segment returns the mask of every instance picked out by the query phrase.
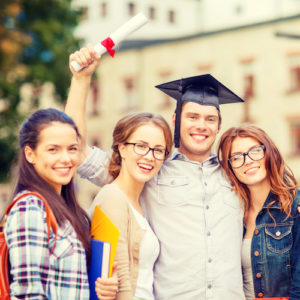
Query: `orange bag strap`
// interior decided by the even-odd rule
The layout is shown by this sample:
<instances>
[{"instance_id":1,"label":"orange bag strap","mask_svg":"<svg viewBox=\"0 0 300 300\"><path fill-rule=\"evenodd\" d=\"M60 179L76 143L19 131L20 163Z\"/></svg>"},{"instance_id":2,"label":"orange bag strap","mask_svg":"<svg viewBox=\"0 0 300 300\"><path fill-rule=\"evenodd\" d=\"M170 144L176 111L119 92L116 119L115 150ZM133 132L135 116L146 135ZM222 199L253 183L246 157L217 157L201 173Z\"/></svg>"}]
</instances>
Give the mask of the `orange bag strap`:
<instances>
[{"instance_id":1,"label":"orange bag strap","mask_svg":"<svg viewBox=\"0 0 300 300\"><path fill-rule=\"evenodd\" d=\"M55 235L55 237L54 244L50 252L51 253L52 253L56 245L57 229L57 224L56 219L46 199L40 194L36 192L26 192L28 193L24 193L17 197L14 201L10 203L6 210L5 215L3 222L0 226L4 226L4 224L10 211L15 204L17 202L22 198L31 195L38 197L39 199L43 201L45 207L46 215L46 220L48 233L47 235L48 241L49 243L51 229L51 227Z\"/></svg>"}]
</instances>

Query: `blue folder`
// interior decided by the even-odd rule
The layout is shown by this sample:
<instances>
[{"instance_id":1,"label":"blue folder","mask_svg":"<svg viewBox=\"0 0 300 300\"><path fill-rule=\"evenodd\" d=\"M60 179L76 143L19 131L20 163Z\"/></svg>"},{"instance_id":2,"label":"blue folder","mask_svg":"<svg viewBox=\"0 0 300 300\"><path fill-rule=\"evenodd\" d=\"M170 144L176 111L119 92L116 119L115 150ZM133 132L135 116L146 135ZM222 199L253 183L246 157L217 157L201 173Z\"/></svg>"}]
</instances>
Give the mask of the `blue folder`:
<instances>
[{"instance_id":1,"label":"blue folder","mask_svg":"<svg viewBox=\"0 0 300 300\"><path fill-rule=\"evenodd\" d=\"M90 300L98 300L98 298L95 291L95 281L96 281L98 277L108 278L109 271L110 253L111 247L110 243L92 239L91 242L91 258L89 271L88 275L89 279L90 293Z\"/></svg>"}]
</instances>

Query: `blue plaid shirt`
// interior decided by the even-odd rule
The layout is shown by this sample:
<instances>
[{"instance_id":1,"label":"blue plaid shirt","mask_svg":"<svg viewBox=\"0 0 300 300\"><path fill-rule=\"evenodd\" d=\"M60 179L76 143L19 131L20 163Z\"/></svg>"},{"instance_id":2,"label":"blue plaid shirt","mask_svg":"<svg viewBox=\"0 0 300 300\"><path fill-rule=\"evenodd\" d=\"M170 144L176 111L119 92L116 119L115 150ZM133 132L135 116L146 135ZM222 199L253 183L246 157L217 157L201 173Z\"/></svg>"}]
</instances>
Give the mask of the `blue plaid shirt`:
<instances>
[{"instance_id":1,"label":"blue plaid shirt","mask_svg":"<svg viewBox=\"0 0 300 300\"><path fill-rule=\"evenodd\" d=\"M30 195L19 200L12 209L7 219L4 229L5 237L9 251L9 256L11 267L10 273L11 277L10 291L11 299L89 299L89 288L86 265L86 258L85 251L73 228L69 222L58 228L56 246L53 252L50 255L50 251L54 243L54 233L51 232L49 244L48 241L47 233L46 215L43 202L35 196Z\"/></svg>"}]
</instances>

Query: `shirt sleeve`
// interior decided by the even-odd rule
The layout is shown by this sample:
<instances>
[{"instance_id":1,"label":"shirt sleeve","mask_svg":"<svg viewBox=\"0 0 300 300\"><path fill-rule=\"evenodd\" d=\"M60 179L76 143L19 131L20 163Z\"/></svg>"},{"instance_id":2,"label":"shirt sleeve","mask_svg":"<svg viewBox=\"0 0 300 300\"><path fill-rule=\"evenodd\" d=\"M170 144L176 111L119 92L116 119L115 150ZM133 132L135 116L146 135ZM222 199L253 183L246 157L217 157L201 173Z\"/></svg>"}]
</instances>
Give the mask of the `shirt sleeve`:
<instances>
[{"instance_id":1,"label":"shirt sleeve","mask_svg":"<svg viewBox=\"0 0 300 300\"><path fill-rule=\"evenodd\" d=\"M295 300L300 299L300 200L298 195L297 197L295 205L296 206L295 211L294 218L295 218L292 230L293 234L293 244L291 252L291 264L292 278L290 292L290 300Z\"/></svg>"},{"instance_id":2,"label":"shirt sleeve","mask_svg":"<svg viewBox=\"0 0 300 300\"><path fill-rule=\"evenodd\" d=\"M49 256L48 241L46 219L46 215L43 202L39 199L33 196L28 196L21 199L12 209L7 219L4 230L6 240L9 252L11 282L10 285L10 291L11 299L48 299L46 288L49 265Z\"/></svg>"},{"instance_id":3,"label":"shirt sleeve","mask_svg":"<svg viewBox=\"0 0 300 300\"><path fill-rule=\"evenodd\" d=\"M93 147L91 152L89 154L81 164L77 170L77 171L81 178L87 179L95 184L100 187L112 181L112 179L108 172L108 167L110 159L110 155L107 153L96 147Z\"/></svg>"},{"instance_id":4,"label":"shirt sleeve","mask_svg":"<svg viewBox=\"0 0 300 300\"><path fill-rule=\"evenodd\" d=\"M116 300L132 300L134 292L132 289L131 280L130 270L129 253L129 246L128 225L130 221L128 211L128 205L122 194L112 189L109 189L99 197L95 197L95 202L118 228L120 232L115 258L115 262L117 262L117 270L119 281L119 292L117 293Z\"/></svg>"}]
</instances>

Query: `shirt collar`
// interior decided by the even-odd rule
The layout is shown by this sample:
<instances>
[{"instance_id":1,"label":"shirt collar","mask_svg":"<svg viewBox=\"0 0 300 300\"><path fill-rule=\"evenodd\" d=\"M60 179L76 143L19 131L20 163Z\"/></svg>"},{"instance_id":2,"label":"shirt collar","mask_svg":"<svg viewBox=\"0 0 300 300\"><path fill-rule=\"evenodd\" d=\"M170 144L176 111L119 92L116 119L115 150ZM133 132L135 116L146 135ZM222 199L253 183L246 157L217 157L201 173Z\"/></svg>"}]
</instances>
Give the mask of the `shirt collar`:
<instances>
[{"instance_id":1,"label":"shirt collar","mask_svg":"<svg viewBox=\"0 0 300 300\"><path fill-rule=\"evenodd\" d=\"M181 153L177 150L175 150L169 159L170 160L181 160L190 162L200 164L203 166L214 165L218 165L218 161L217 156L216 154L210 153L210 155L205 161L201 163L196 161L191 161L186 155Z\"/></svg>"},{"instance_id":2,"label":"shirt collar","mask_svg":"<svg viewBox=\"0 0 300 300\"><path fill-rule=\"evenodd\" d=\"M271 192L270 192L263 206L263 208L267 209L268 207L271 202L276 201L276 202L271 205L270 208L271 208L281 209L281 204L278 200L277 202L277 196Z\"/></svg>"}]
</instances>

